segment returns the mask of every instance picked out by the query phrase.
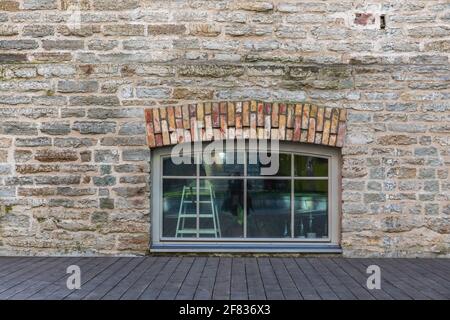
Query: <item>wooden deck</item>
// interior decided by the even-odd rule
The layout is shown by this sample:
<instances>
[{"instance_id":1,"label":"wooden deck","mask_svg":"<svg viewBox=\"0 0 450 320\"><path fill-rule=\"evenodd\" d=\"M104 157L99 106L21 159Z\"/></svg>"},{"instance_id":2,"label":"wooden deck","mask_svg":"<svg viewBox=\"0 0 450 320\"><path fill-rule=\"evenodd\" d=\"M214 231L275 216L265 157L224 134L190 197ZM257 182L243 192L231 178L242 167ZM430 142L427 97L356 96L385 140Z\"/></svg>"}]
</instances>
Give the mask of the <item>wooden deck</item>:
<instances>
[{"instance_id":1,"label":"wooden deck","mask_svg":"<svg viewBox=\"0 0 450 320\"><path fill-rule=\"evenodd\" d=\"M450 299L450 259L355 259L333 258L282 258L176 257L138 257L134 258L102 257L95 258L59 257L0 257L0 299L154 299L249 299L253 300L278 299ZM366 267L374 264L381 268L381 290L369 290L366 286ZM68 290L66 286L67 277L66 270L69 265L78 265L81 269L81 290Z\"/></svg>"}]
</instances>

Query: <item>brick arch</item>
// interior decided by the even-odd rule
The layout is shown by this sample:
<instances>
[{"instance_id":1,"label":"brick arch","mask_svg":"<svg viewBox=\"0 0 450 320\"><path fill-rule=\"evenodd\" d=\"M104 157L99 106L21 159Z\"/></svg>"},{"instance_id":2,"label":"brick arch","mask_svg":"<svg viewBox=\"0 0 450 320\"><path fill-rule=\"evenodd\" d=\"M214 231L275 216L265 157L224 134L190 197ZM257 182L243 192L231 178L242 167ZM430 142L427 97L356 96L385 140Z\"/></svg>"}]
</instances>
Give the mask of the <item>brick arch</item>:
<instances>
[{"instance_id":1,"label":"brick arch","mask_svg":"<svg viewBox=\"0 0 450 320\"><path fill-rule=\"evenodd\" d=\"M225 102L207 102L145 109L145 116L148 146L152 148L173 145L185 142L222 140L227 139L277 139L283 141L290 141L337 147L342 147L346 129L346 109L325 107L302 103L292 103L249 101L227 101Z\"/></svg>"}]
</instances>

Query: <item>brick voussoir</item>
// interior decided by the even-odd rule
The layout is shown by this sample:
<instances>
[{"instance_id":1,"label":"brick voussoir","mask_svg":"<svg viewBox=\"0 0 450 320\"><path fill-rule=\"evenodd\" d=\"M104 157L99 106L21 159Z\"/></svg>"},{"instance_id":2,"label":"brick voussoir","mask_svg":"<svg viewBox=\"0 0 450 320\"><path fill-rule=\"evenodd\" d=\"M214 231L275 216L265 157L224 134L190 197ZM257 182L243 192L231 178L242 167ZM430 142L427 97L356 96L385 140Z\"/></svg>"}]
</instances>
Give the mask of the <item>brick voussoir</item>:
<instances>
[{"instance_id":1,"label":"brick voussoir","mask_svg":"<svg viewBox=\"0 0 450 320\"><path fill-rule=\"evenodd\" d=\"M289 141L343 148L346 128L347 113L345 109L320 106L304 103L267 102L252 100L236 101L202 102L180 105L145 109L145 118L147 134L147 143L150 148L167 146L185 142L208 141L230 139L277 139L281 141Z\"/></svg>"}]
</instances>

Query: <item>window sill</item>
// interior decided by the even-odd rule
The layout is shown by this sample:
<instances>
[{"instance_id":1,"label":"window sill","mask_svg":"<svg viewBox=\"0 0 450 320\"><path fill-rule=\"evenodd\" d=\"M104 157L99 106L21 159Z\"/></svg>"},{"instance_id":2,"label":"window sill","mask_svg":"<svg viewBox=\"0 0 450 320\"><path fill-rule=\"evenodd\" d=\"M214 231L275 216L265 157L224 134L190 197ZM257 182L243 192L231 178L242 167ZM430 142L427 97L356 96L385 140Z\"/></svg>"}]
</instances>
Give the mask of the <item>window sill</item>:
<instances>
[{"instance_id":1,"label":"window sill","mask_svg":"<svg viewBox=\"0 0 450 320\"><path fill-rule=\"evenodd\" d=\"M222 253L229 252L252 253L259 253L257 252L266 253L342 253L342 249L339 245L333 244L313 243L315 244L291 244L289 245L285 243L281 244L247 244L199 244L172 243L170 244L155 244L150 247L150 252L201 252Z\"/></svg>"}]
</instances>

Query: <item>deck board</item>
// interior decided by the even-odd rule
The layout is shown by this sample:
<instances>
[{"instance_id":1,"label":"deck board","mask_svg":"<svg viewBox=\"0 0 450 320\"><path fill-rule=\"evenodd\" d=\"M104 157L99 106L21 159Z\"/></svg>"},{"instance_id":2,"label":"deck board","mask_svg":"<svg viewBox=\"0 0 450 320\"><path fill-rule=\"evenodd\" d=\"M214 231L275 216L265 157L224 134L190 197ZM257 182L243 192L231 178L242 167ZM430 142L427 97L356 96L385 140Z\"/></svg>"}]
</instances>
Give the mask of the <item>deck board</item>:
<instances>
[{"instance_id":1,"label":"deck board","mask_svg":"<svg viewBox=\"0 0 450 320\"><path fill-rule=\"evenodd\" d=\"M212 299L229 300L271 300L288 299L297 300L342 299L383 300L391 299L450 300L450 259L397 259L321 257L300 258L288 257L263 257L149 256L147 257L0 257L0 299L59 300L66 299L115 300L119 299L206 300ZM78 265L81 270L81 290L69 290L66 286L68 276L66 272L68 265ZM381 270L381 290L371 290L367 288L367 269L368 265L378 265Z\"/></svg>"}]
</instances>

